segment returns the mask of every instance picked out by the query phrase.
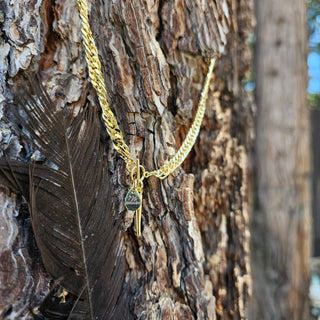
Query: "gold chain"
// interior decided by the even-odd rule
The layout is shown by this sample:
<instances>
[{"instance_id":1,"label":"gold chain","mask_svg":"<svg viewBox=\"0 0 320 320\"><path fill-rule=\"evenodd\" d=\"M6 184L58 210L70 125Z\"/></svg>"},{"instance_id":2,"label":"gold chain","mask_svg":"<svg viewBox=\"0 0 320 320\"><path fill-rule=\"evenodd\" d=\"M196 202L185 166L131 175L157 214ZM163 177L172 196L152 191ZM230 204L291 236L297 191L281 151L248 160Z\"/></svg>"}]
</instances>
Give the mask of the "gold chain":
<instances>
[{"instance_id":1,"label":"gold chain","mask_svg":"<svg viewBox=\"0 0 320 320\"><path fill-rule=\"evenodd\" d=\"M189 130L185 139L177 152L170 160L157 170L145 173L146 177L153 175L161 179L165 178L181 165L193 147L199 133L203 118L205 113L206 107L206 102L208 95L209 87L214 65L215 63L216 57L211 58L205 82L201 93L201 97L199 102L197 111L193 122Z\"/></svg>"},{"instance_id":2,"label":"gold chain","mask_svg":"<svg viewBox=\"0 0 320 320\"><path fill-rule=\"evenodd\" d=\"M98 55L98 51L93 38L91 29L89 24L87 0L77 0L80 18L82 23L81 29L83 42L89 72L89 76L94 87L97 93L102 111L102 117L107 131L113 143L114 147L125 162L128 169L131 174L133 185L128 194L131 198L139 201L139 209L137 209L137 223L136 227L138 236L140 236L141 206L143 184L142 183L143 178L154 176L161 179L165 178L176 170L183 162L191 150L198 136L205 111L209 88L216 57L211 58L209 65L208 70L195 117L186 137L181 146L174 156L157 170L151 171L146 171L144 167L139 164L139 161L134 159L129 152L129 148L125 142L122 134L120 130L116 119L107 101L107 94L104 80L101 69L101 64ZM140 171L143 172L142 179L140 176ZM127 203L133 203L129 199Z\"/></svg>"}]
</instances>

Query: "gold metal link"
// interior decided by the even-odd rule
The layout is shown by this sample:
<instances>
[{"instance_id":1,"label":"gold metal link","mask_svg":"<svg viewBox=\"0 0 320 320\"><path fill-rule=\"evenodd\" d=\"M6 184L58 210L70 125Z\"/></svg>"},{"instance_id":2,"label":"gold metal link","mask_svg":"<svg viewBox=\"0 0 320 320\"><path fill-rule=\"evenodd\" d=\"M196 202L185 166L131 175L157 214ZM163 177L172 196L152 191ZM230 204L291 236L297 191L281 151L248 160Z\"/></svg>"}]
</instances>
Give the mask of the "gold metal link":
<instances>
[{"instance_id":1,"label":"gold metal link","mask_svg":"<svg viewBox=\"0 0 320 320\"><path fill-rule=\"evenodd\" d=\"M102 117L108 133L113 142L114 147L126 163L128 169L131 173L130 167L132 167L136 162L130 154L129 148L125 142L122 134L120 130L116 119L107 101L107 94L104 79L102 74L100 61L98 55L98 51L94 41L89 23L87 0L77 0L80 18L82 23L81 30L83 38L83 44L85 48L86 59L88 66L89 76L94 87L97 93L102 110ZM206 78L202 91L195 118L189 130L185 139L176 154L168 161L157 170L147 172L143 167L144 177L154 176L162 180L175 171L183 162L191 150L197 138L205 112L209 88L216 57L212 57L210 61Z\"/></svg>"},{"instance_id":2,"label":"gold metal link","mask_svg":"<svg viewBox=\"0 0 320 320\"><path fill-rule=\"evenodd\" d=\"M181 146L177 152L174 156L169 162L165 164L157 170L149 172L146 172L146 177L152 175L157 177L161 179L165 178L176 170L183 162L188 155L192 148L198 136L206 108L206 101L207 99L213 70L216 59L216 57L212 57L210 61L206 78L201 94L201 97L199 102L197 111L193 122L188 132L186 137Z\"/></svg>"},{"instance_id":3,"label":"gold metal link","mask_svg":"<svg viewBox=\"0 0 320 320\"><path fill-rule=\"evenodd\" d=\"M88 8L86 0L77 0L80 18L82 23L81 30L83 38L83 43L85 50L87 65L88 63L89 76L94 87L97 93L101 108L102 108L102 117L108 133L113 142L114 147L127 164L127 162L134 162L134 160L131 156L128 147L125 142L115 117L107 101L107 92L106 92L104 79L102 75L100 61L98 55L98 51L94 41L89 23L88 14Z\"/></svg>"}]
</instances>

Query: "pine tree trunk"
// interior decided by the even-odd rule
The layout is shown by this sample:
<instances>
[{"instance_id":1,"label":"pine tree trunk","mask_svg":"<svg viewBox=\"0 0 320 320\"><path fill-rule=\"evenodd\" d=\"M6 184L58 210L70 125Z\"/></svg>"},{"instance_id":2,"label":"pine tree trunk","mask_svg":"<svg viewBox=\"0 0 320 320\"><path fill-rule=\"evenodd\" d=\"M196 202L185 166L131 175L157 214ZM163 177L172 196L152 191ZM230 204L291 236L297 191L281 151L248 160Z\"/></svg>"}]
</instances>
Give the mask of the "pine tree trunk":
<instances>
[{"instance_id":1,"label":"pine tree trunk","mask_svg":"<svg viewBox=\"0 0 320 320\"><path fill-rule=\"evenodd\" d=\"M251 319L309 319L308 312L309 263L311 230L310 223L310 133L309 114L306 99L307 70L306 65L307 45L305 1L301 0L269 1L257 1L256 6L257 25L256 70L256 93L258 110L256 144L255 206L252 231L253 243L252 251L253 271L253 294Z\"/></svg>"},{"instance_id":2,"label":"pine tree trunk","mask_svg":"<svg viewBox=\"0 0 320 320\"><path fill-rule=\"evenodd\" d=\"M312 229L313 233L313 257L320 257L320 232L319 228L320 222L320 169L318 165L320 162L320 142L319 138L320 134L320 125L319 127L320 119L320 107L315 108L310 110L311 130L312 134L311 137L311 146L313 152L312 157L312 168L313 172L312 177L312 215L313 225Z\"/></svg>"},{"instance_id":3,"label":"pine tree trunk","mask_svg":"<svg viewBox=\"0 0 320 320\"><path fill-rule=\"evenodd\" d=\"M249 249L249 194L247 172L247 151L251 141L252 131L251 111L242 89L242 81L247 75L251 57L246 40L251 29L253 12L251 0L237 1L128 1L115 0L111 1L92 1L90 8L90 19L94 37L98 47L110 103L133 156L139 156L143 165L153 171L173 155L185 137L193 118L206 73L206 58L216 54L220 55L208 99L206 116L196 144L183 166L166 179L149 178L145 181L143 206L142 237L137 239L134 231L133 216L125 210L123 200L129 187L125 166L110 143L108 154L109 167L112 177L108 182L113 188L117 214L123 216L127 266L126 280L131 288L130 310L132 319L244 319L251 288ZM66 0L22 1L5 1L0 4L1 33L0 56L1 103L10 98L10 89L26 72L37 71L56 103L62 106L81 106L88 99L97 100L90 85L81 41L80 24L75 1ZM21 202L16 196L3 189L1 193L0 280L0 312L2 319L8 319L16 313L18 319L31 319L29 308L35 310L49 289L50 276L46 274L33 238L28 213L18 208ZM1 146L11 158L28 157L28 146L10 131L10 125L2 124Z\"/></svg>"}]
</instances>

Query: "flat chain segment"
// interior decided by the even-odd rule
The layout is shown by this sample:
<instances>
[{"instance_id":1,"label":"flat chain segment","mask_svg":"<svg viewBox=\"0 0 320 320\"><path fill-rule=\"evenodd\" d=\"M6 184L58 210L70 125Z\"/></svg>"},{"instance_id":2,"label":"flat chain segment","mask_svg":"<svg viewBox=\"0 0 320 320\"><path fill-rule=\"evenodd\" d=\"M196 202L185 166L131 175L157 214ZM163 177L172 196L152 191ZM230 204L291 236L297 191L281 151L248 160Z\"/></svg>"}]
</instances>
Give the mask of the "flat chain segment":
<instances>
[{"instance_id":1,"label":"flat chain segment","mask_svg":"<svg viewBox=\"0 0 320 320\"><path fill-rule=\"evenodd\" d=\"M126 163L128 171L130 167L135 166L136 161L129 152L129 148L125 142L115 117L107 101L107 93L104 79L102 75L101 66L96 45L92 35L92 32L89 24L87 0L77 0L81 24L82 39L85 50L85 54L89 72L89 76L94 87L97 93L102 111L102 117L106 128L115 148L121 157ZM191 150L197 138L205 112L209 88L216 57L211 58L208 70L195 117L185 139L176 154L168 161L158 169L153 171L145 171L145 177L154 176L162 180L175 171L183 162Z\"/></svg>"}]
</instances>

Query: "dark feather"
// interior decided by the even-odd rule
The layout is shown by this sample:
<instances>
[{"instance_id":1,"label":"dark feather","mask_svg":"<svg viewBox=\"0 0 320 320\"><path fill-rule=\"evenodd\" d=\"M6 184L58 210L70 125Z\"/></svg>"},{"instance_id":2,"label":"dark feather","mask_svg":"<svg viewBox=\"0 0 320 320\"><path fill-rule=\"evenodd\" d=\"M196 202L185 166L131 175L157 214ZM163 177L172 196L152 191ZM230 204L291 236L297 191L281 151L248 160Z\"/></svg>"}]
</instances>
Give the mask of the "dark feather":
<instances>
[{"instance_id":1,"label":"dark feather","mask_svg":"<svg viewBox=\"0 0 320 320\"><path fill-rule=\"evenodd\" d=\"M33 140L35 145L47 159L51 166L35 164L29 165L24 162L0 159L1 176L0 181L16 191L20 190L28 200L33 228L46 270L56 279L61 279L61 285L69 292L79 298L74 302L68 319L126 319L125 312L128 306L123 289L125 266L122 237L118 222L113 218L113 198L109 188L107 168L103 156L104 146L100 138L101 124L96 110L92 107L81 109L75 118L71 109L57 110L48 95L35 78L31 80L34 96L24 92L19 95L19 104L27 117L22 116L20 111L14 113L28 134L24 137ZM11 176L10 171L14 172L15 179Z\"/></svg>"}]
</instances>

